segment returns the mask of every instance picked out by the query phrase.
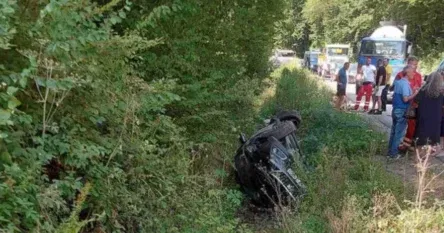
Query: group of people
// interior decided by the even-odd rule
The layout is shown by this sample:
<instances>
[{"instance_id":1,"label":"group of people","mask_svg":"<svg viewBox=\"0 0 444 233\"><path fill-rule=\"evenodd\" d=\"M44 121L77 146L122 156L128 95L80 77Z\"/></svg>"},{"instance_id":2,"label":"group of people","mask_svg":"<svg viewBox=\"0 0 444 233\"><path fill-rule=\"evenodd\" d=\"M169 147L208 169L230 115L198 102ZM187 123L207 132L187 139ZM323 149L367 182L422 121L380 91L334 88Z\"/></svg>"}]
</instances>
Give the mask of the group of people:
<instances>
[{"instance_id":1,"label":"group of people","mask_svg":"<svg viewBox=\"0 0 444 233\"><path fill-rule=\"evenodd\" d=\"M390 78L392 74L392 68L389 64L389 59L378 60L377 67L371 64L371 59L368 58L365 65L359 67L358 65L356 77L357 81L362 79L363 83L357 91L356 104L355 102L354 110L358 111L360 106L361 100L365 95L365 100L364 111L370 114L382 114L382 112L386 110L387 96L390 85ZM350 65L347 61L339 71L337 77L338 84L337 91L337 97L336 107L340 109L345 99L347 82L347 72ZM369 112L369 106L372 99L372 107Z\"/></svg>"},{"instance_id":2,"label":"group of people","mask_svg":"<svg viewBox=\"0 0 444 233\"><path fill-rule=\"evenodd\" d=\"M396 159L402 156L407 150L411 150L415 147L425 150L431 150L436 153L443 149L444 139L444 70L435 72L428 76L424 84L421 75L417 71L418 59L414 57L409 57L407 66L400 72L396 76L392 83L390 79L392 71L388 59L379 60L376 67L371 64L371 58L367 59L366 64L358 69L358 75L362 75L363 83L358 90L354 110L359 110L361 100L364 95L365 99L364 111L368 111L371 114L380 114L386 110L387 90L393 90L392 111L392 126L390 135L388 155L391 158ZM345 63L338 73L337 78L338 83L337 88L337 107L340 108L344 100L346 93L347 77L347 71L349 68L349 63ZM373 104L371 110L369 111L370 100L373 98Z\"/></svg>"},{"instance_id":3,"label":"group of people","mask_svg":"<svg viewBox=\"0 0 444 233\"><path fill-rule=\"evenodd\" d=\"M444 140L444 121L443 116L444 98L443 94L444 88L444 71L440 70L432 73L427 78L423 86L421 76L416 70L417 59L413 59L414 62L405 67L401 74L399 74L393 84L394 88L392 120L392 126L389 144L389 151L388 155L392 158L399 158L406 150L411 149L415 146L421 150L421 155L425 151L431 150L434 153L441 151Z\"/></svg>"}]
</instances>

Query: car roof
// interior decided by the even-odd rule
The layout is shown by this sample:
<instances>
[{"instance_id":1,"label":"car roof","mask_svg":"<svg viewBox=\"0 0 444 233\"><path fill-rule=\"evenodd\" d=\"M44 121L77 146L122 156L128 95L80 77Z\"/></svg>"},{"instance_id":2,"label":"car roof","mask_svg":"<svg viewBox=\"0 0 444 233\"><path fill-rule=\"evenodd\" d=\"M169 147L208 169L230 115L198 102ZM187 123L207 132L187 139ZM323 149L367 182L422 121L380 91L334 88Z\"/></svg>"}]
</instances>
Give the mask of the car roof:
<instances>
[{"instance_id":1,"label":"car roof","mask_svg":"<svg viewBox=\"0 0 444 233\"><path fill-rule=\"evenodd\" d=\"M361 40L363 41L383 41L394 42L407 41L406 39L402 38L378 38L366 37Z\"/></svg>"},{"instance_id":2,"label":"car roof","mask_svg":"<svg viewBox=\"0 0 444 233\"><path fill-rule=\"evenodd\" d=\"M289 53L293 53L296 51L285 49L278 49L275 51L280 52Z\"/></svg>"},{"instance_id":3,"label":"car roof","mask_svg":"<svg viewBox=\"0 0 444 233\"><path fill-rule=\"evenodd\" d=\"M350 45L348 44L329 44L325 46L328 48L334 47L339 48L350 48Z\"/></svg>"}]
</instances>

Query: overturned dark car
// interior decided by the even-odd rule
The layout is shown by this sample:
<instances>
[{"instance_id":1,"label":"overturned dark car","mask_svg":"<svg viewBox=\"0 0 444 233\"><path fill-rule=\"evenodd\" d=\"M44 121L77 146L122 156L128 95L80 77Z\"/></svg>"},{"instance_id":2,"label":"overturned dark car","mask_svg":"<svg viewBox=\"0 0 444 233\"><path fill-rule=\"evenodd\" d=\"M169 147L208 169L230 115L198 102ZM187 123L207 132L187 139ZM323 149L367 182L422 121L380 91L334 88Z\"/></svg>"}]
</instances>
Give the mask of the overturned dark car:
<instances>
[{"instance_id":1,"label":"overturned dark car","mask_svg":"<svg viewBox=\"0 0 444 233\"><path fill-rule=\"evenodd\" d=\"M284 111L279 113L269 121L265 127L259 130L247 140L243 133L240 137L241 146L237 150L234 160L236 179L242 190L252 201L256 205L271 207L277 204L287 204L294 201L298 201L305 195L306 189L304 185L295 174L293 170L294 164L303 160L302 155L296 134L297 128L301 122L301 117L297 111Z\"/></svg>"}]
</instances>

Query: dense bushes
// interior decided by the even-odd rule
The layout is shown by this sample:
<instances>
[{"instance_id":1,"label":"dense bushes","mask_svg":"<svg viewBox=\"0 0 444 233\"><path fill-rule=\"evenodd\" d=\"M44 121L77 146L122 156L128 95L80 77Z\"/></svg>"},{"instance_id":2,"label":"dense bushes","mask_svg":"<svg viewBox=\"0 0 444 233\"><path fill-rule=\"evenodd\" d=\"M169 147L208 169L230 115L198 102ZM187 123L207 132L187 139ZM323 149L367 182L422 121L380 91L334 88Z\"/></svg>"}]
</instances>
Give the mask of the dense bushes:
<instances>
[{"instance_id":1,"label":"dense bushes","mask_svg":"<svg viewBox=\"0 0 444 233\"><path fill-rule=\"evenodd\" d=\"M274 23L281 15L281 1L154 1L90 1L78 0L22 1L9 0L0 2L0 58L1 98L0 121L1 153L0 176L0 230L8 232L67 232L71 231L140 232L229 232L242 229L234 215L235 210L240 204L241 194L225 187L227 155L235 144L231 142L237 127L251 125L252 119L253 96L260 90L259 82L267 70L268 56L273 45Z\"/></svg>"}]
</instances>

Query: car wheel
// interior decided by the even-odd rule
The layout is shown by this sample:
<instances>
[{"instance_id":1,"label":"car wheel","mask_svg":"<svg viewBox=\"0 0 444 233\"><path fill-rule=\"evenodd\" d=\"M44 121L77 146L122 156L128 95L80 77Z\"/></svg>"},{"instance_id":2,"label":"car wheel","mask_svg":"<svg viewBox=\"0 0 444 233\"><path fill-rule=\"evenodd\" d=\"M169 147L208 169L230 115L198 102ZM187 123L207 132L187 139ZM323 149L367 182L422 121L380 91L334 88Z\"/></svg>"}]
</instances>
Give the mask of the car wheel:
<instances>
[{"instance_id":1,"label":"car wheel","mask_svg":"<svg viewBox=\"0 0 444 233\"><path fill-rule=\"evenodd\" d=\"M277 114L276 114L275 118L279 119L281 121L289 121L293 122L296 127L298 127L302 120L302 118L299 112L294 110L292 111L282 111ZM274 123L275 121L275 119L271 119L270 123Z\"/></svg>"},{"instance_id":2,"label":"car wheel","mask_svg":"<svg viewBox=\"0 0 444 233\"><path fill-rule=\"evenodd\" d=\"M256 137L260 139L267 139L270 137L274 137L279 140L290 134L295 131L296 131L296 128L293 122L287 121L283 121L285 122L278 122L280 123L275 122L273 125L271 130L265 131L257 135Z\"/></svg>"}]
</instances>

